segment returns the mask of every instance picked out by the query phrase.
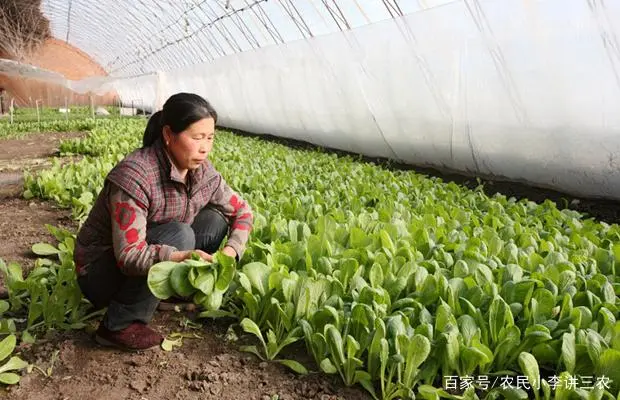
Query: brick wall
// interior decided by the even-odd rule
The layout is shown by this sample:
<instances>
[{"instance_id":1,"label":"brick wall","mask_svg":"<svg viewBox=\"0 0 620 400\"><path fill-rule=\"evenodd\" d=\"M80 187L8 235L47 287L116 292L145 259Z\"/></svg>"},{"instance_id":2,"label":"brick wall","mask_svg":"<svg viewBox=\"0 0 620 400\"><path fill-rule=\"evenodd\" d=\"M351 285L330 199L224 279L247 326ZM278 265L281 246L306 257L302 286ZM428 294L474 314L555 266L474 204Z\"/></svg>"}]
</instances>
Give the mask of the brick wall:
<instances>
[{"instance_id":1,"label":"brick wall","mask_svg":"<svg viewBox=\"0 0 620 400\"><path fill-rule=\"evenodd\" d=\"M30 64L59 73L71 80L77 80L93 76L106 76L104 69L85 53L75 47L57 39L49 39L35 56L28 60ZM15 97L16 105L29 106L34 106L36 99L43 100L43 106L64 107L66 98L70 105L90 105L90 95L80 95L60 86L30 79L18 78L0 74L0 88L5 89L5 103L8 102L6 98ZM115 104L117 96L113 93L109 93L104 96L94 96L94 102L98 105L104 105Z\"/></svg>"}]
</instances>

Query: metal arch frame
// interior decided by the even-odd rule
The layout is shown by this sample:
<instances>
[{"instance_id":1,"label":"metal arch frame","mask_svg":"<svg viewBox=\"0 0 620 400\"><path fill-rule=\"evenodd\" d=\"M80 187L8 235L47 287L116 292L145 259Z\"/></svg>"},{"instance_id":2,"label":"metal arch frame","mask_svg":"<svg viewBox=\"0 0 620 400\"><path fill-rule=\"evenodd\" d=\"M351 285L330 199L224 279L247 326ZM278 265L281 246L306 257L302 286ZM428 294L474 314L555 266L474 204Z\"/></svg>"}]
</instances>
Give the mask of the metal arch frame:
<instances>
[{"instance_id":1,"label":"metal arch frame","mask_svg":"<svg viewBox=\"0 0 620 400\"><path fill-rule=\"evenodd\" d=\"M136 40L130 43L126 46L130 49L125 52L124 55L132 54L131 50L136 47L136 51L134 54L138 55L138 53L144 50L145 45L136 45L136 43L140 43L140 37L149 38L153 38L153 37L149 30L138 31L135 35ZM140 21L134 13L135 7L133 8L128 8L127 11L128 13L133 19L136 23ZM118 56L115 60L120 60L122 56ZM109 63L110 69L113 64Z\"/></svg>"},{"instance_id":2,"label":"metal arch frame","mask_svg":"<svg viewBox=\"0 0 620 400\"><path fill-rule=\"evenodd\" d=\"M201 3L193 4L191 7L183 9L178 7L175 9L179 10L178 17L161 29L148 33L149 39L143 43L149 42L150 51L143 55L138 55L129 62L123 63L117 67L112 69L112 65L124 55L130 54L130 51L126 51L123 55L115 57L114 63L109 63L110 70L110 74L123 70L136 63L136 60L143 60L152 56L158 63L162 64L160 58L162 57L156 55L172 44L178 43L181 40L177 39L171 42L171 39L166 37L166 32L170 31L174 26L180 24L184 17L191 11L199 7ZM153 40L160 37L162 38L162 42L159 46L155 43L155 49L153 49ZM147 46L143 45L137 47L142 50L147 48Z\"/></svg>"},{"instance_id":3,"label":"metal arch frame","mask_svg":"<svg viewBox=\"0 0 620 400\"><path fill-rule=\"evenodd\" d=\"M113 61L109 61L106 67L113 71L115 71L123 68L122 63L120 67L113 68L116 61L131 53L132 47L139 47L146 48L144 44L140 45L140 43L144 43L153 42L154 39L161 36L165 37L167 32L171 30L174 26L179 24L188 13L199 7L202 2L206 2L208 0L203 0L199 3L195 3L190 6L191 7L183 8L181 2L171 2L169 3L172 8L179 12L175 13L178 17L174 18L162 28L158 30L144 30L140 31L141 35L135 35L139 38L137 40L133 40L127 44L128 49L123 53L116 56ZM139 0L140 4L146 7L146 5L143 0ZM163 8L156 2L152 3L156 5L163 11Z\"/></svg>"},{"instance_id":4,"label":"metal arch frame","mask_svg":"<svg viewBox=\"0 0 620 400\"><path fill-rule=\"evenodd\" d=\"M150 53L126 63L110 72L110 74L127 68L132 65L144 60L161 52L169 47L179 43L189 38L194 36L208 28L216 26L215 24L219 21L230 16L230 12L228 14L221 16L214 20L209 21L208 23L204 24L199 28L190 34L185 36L166 43L154 50ZM241 10L236 10L232 12L239 13ZM226 35L219 33L226 39ZM252 6L259 3L257 0ZM258 0L263 1L265 0ZM242 10L244 11L247 9Z\"/></svg>"},{"instance_id":5,"label":"metal arch frame","mask_svg":"<svg viewBox=\"0 0 620 400\"><path fill-rule=\"evenodd\" d=\"M218 24L218 22L222 21L228 14L224 16L218 16L218 13L213 9L209 3L205 3L209 9L213 14L216 18L211 20L212 25L220 34L229 45L233 52L238 52L242 51L242 48L230 32L226 26L222 23ZM220 29L220 24L221 26L222 29ZM225 32L223 34L222 30Z\"/></svg>"},{"instance_id":6,"label":"metal arch frame","mask_svg":"<svg viewBox=\"0 0 620 400\"><path fill-rule=\"evenodd\" d=\"M351 25L350 25L341 9L338 5L336 0L331 0L333 6L329 4L329 0L321 0L324 6L326 7L332 18L340 30L342 31L351 29Z\"/></svg>"},{"instance_id":7,"label":"metal arch frame","mask_svg":"<svg viewBox=\"0 0 620 400\"><path fill-rule=\"evenodd\" d=\"M210 29L205 32L201 30L205 35L211 44L218 52L220 56L222 56L226 55L226 52L219 42L216 38L213 32ZM201 1L198 8L204 17L210 20L211 17L210 17L202 7L202 3ZM209 38L207 35L208 33L210 36Z\"/></svg>"},{"instance_id":8,"label":"metal arch frame","mask_svg":"<svg viewBox=\"0 0 620 400\"><path fill-rule=\"evenodd\" d=\"M400 6L398 2L398 0L382 0L383 3L392 17L393 18L401 17L404 15Z\"/></svg>"},{"instance_id":9,"label":"metal arch frame","mask_svg":"<svg viewBox=\"0 0 620 400\"><path fill-rule=\"evenodd\" d=\"M67 11L67 27L65 43L69 43L70 30L71 26L71 12L72 8L73 0L69 0Z\"/></svg>"},{"instance_id":10,"label":"metal arch frame","mask_svg":"<svg viewBox=\"0 0 620 400\"><path fill-rule=\"evenodd\" d=\"M337 26L340 31L352 29L357 17L347 14L339 0L308 0L317 13L316 17L312 11L312 20L305 18L297 0L277 0L273 6L264 7L265 0L239 0L234 6L230 0L194 0L190 1L166 0L136 0L124 7L97 2L88 6L84 0L44 0L49 13L59 22L59 36L66 36L66 41L86 50L111 76L124 76L129 73L138 72L146 73L158 69L167 69L216 58L248 49L254 49L273 44L281 44L296 38L312 38L317 33L310 23L316 18L323 21L326 32L333 32ZM111 16L122 10L125 18L116 26L103 33L87 26L103 26ZM398 0L373 0L383 4L393 19L405 14ZM89 6L93 15L88 22L75 17L85 11ZM371 20L357 0L352 1L368 24ZM190 29L183 30L183 21L191 18ZM115 40L115 35L127 35L121 42ZM171 50L176 47L181 56L177 58ZM284 31L291 36L284 38ZM279 25L286 24L286 30Z\"/></svg>"},{"instance_id":11,"label":"metal arch frame","mask_svg":"<svg viewBox=\"0 0 620 400\"><path fill-rule=\"evenodd\" d=\"M92 52L88 55L96 59L105 59L105 56L109 53L113 53L114 49L113 50L112 45L109 41L105 41L101 43L103 50L102 49L103 54L96 50ZM85 38L88 42L100 40L100 38L95 36L95 32L88 30L84 32L80 32L80 37ZM72 44L76 44L75 39L66 43ZM101 7L101 3L96 3L93 7ZM81 46L77 45L76 47L80 48Z\"/></svg>"},{"instance_id":12,"label":"metal arch frame","mask_svg":"<svg viewBox=\"0 0 620 400\"><path fill-rule=\"evenodd\" d=\"M170 43L170 37L174 37L175 30L182 27L184 21L187 21L187 15L195 8L195 4L189 5L180 2L176 3L169 3L179 11L176 15L179 16L170 23L163 29L156 33L161 35L162 44L166 44ZM153 54L154 62L157 62L161 67L159 68L174 68L182 66L181 58L175 57L171 55L169 57L165 51L168 46L161 50L163 51ZM197 51L194 47L189 47L188 53L196 56ZM145 56L146 57L150 56L148 52ZM182 41L176 41L173 43L179 43ZM141 64L141 68L142 66L145 64ZM168 33L172 35L169 36Z\"/></svg>"},{"instance_id":13,"label":"metal arch frame","mask_svg":"<svg viewBox=\"0 0 620 400\"><path fill-rule=\"evenodd\" d=\"M255 49L261 46L260 44L241 16L238 12L231 15L230 19L237 28L246 39L251 48ZM223 9L224 13L230 7L223 6L220 1L215 2ZM235 10L245 11L245 7L238 9L233 8L235 7L230 6L234 12Z\"/></svg>"},{"instance_id":14,"label":"metal arch frame","mask_svg":"<svg viewBox=\"0 0 620 400\"><path fill-rule=\"evenodd\" d=\"M255 5L258 10L254 10L254 7L248 7L254 14L257 20L263 25L265 29L270 35L274 41L275 44L285 43L285 41L280 33L262 7L260 2ZM248 0L244 0L245 4L249 6ZM267 20L271 26L271 27L267 24Z\"/></svg>"},{"instance_id":15,"label":"metal arch frame","mask_svg":"<svg viewBox=\"0 0 620 400\"><path fill-rule=\"evenodd\" d=\"M312 32L299 12L295 6L292 0L282 0L278 2L292 20L299 30L303 38L314 37Z\"/></svg>"}]
</instances>

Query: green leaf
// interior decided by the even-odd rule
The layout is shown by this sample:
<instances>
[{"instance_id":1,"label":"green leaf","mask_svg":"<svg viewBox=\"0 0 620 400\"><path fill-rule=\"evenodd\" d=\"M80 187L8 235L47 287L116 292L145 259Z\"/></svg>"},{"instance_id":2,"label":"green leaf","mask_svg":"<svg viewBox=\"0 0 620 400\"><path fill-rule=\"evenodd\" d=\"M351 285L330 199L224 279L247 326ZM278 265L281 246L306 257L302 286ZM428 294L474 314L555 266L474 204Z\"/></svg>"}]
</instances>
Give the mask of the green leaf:
<instances>
[{"instance_id":1,"label":"green leaf","mask_svg":"<svg viewBox=\"0 0 620 400\"><path fill-rule=\"evenodd\" d=\"M32 246L32 251L36 254L42 256L46 256L59 254L60 250L49 244L45 243L37 243Z\"/></svg>"},{"instance_id":2,"label":"green leaf","mask_svg":"<svg viewBox=\"0 0 620 400\"><path fill-rule=\"evenodd\" d=\"M0 383L6 384L9 385L17 384L20 380L20 376L14 373L6 372L2 373L0 373Z\"/></svg>"},{"instance_id":3,"label":"green leaf","mask_svg":"<svg viewBox=\"0 0 620 400\"><path fill-rule=\"evenodd\" d=\"M460 316L458 320L459 331L461 332L465 345L469 346L474 336L478 333L479 329L473 317L467 314Z\"/></svg>"},{"instance_id":4,"label":"green leaf","mask_svg":"<svg viewBox=\"0 0 620 400\"><path fill-rule=\"evenodd\" d=\"M9 287L13 286L17 282L23 282L23 273L22 269L20 265L16 263L11 263L6 267L6 271L3 267L3 270L7 276ZM32 275L35 270L33 270Z\"/></svg>"},{"instance_id":5,"label":"green leaf","mask_svg":"<svg viewBox=\"0 0 620 400\"><path fill-rule=\"evenodd\" d=\"M498 296L492 302L489 313L489 323L491 338L493 342L497 342L499 340L500 332L505 328L513 325L513 317L510 308L502 298Z\"/></svg>"},{"instance_id":6,"label":"green leaf","mask_svg":"<svg viewBox=\"0 0 620 400\"><path fill-rule=\"evenodd\" d=\"M325 326L325 330L324 335L331 354L338 366L342 366L345 364L345 360L344 347L341 334L333 325L329 324Z\"/></svg>"},{"instance_id":7,"label":"green leaf","mask_svg":"<svg viewBox=\"0 0 620 400\"><path fill-rule=\"evenodd\" d=\"M7 363L0 367L0 373L13 370L19 370L27 367L28 363L24 361L20 358L16 356L12 356Z\"/></svg>"},{"instance_id":8,"label":"green leaf","mask_svg":"<svg viewBox=\"0 0 620 400\"><path fill-rule=\"evenodd\" d=\"M615 260L615 262L616 266L620 267L620 243L616 243L615 245L614 243L612 250Z\"/></svg>"},{"instance_id":9,"label":"green leaf","mask_svg":"<svg viewBox=\"0 0 620 400\"><path fill-rule=\"evenodd\" d=\"M223 291L214 290L210 294L206 295L205 301L201 304L209 311L214 311L219 310L222 304L223 300Z\"/></svg>"},{"instance_id":10,"label":"green leaf","mask_svg":"<svg viewBox=\"0 0 620 400\"><path fill-rule=\"evenodd\" d=\"M410 340L407 350L406 348L406 361L404 375L402 380L406 387L413 387L419 368L428 357L431 351L431 342L424 336L417 334Z\"/></svg>"},{"instance_id":11,"label":"green leaf","mask_svg":"<svg viewBox=\"0 0 620 400\"><path fill-rule=\"evenodd\" d=\"M537 302L537 308L534 314L534 323L541 323L551 318L552 318L553 309L555 306L555 297L550 291L546 289L541 288L534 291L533 297Z\"/></svg>"},{"instance_id":12,"label":"green leaf","mask_svg":"<svg viewBox=\"0 0 620 400\"><path fill-rule=\"evenodd\" d=\"M338 371L329 358L326 358L321 361L320 366L320 367L322 371L328 374L334 374L338 372Z\"/></svg>"},{"instance_id":13,"label":"green leaf","mask_svg":"<svg viewBox=\"0 0 620 400\"><path fill-rule=\"evenodd\" d=\"M562 361L567 371L572 375L575 372L576 358L575 335L572 333L564 333L562 341Z\"/></svg>"},{"instance_id":14,"label":"green leaf","mask_svg":"<svg viewBox=\"0 0 620 400\"><path fill-rule=\"evenodd\" d=\"M29 344L32 344L36 342L35 338L32 336L28 330L22 331L21 342Z\"/></svg>"},{"instance_id":15,"label":"green leaf","mask_svg":"<svg viewBox=\"0 0 620 400\"><path fill-rule=\"evenodd\" d=\"M358 370L356 371L355 372L355 376L354 381L358 383L366 390L370 393L373 398L373 399L377 399L376 393L373 385L371 376L367 372Z\"/></svg>"},{"instance_id":16,"label":"green leaf","mask_svg":"<svg viewBox=\"0 0 620 400\"><path fill-rule=\"evenodd\" d=\"M379 373L380 363L381 341L385 339L385 335L386 331L385 324L382 319L378 318L374 321L375 328L374 333L370 344L367 364L369 365L367 369L370 375L374 377Z\"/></svg>"},{"instance_id":17,"label":"green leaf","mask_svg":"<svg viewBox=\"0 0 620 400\"><path fill-rule=\"evenodd\" d=\"M191 253L197 257L197 258L192 257L191 259L186 259L180 264L186 265L192 267L203 268L208 267L213 264L211 263L203 260L196 254L198 253Z\"/></svg>"},{"instance_id":18,"label":"green leaf","mask_svg":"<svg viewBox=\"0 0 620 400\"><path fill-rule=\"evenodd\" d=\"M294 360L277 360L277 362L282 364L286 366L297 373L300 374L304 375L308 373L308 370L300 363Z\"/></svg>"},{"instance_id":19,"label":"green leaf","mask_svg":"<svg viewBox=\"0 0 620 400\"><path fill-rule=\"evenodd\" d=\"M171 261L165 261L153 265L149 270L147 282L149 288L155 297L164 300L170 298L175 294L170 282L170 275L172 272L179 264Z\"/></svg>"},{"instance_id":20,"label":"green leaf","mask_svg":"<svg viewBox=\"0 0 620 400\"><path fill-rule=\"evenodd\" d=\"M459 396L452 395L440 388L437 388L430 385L425 384L418 387L418 392L424 399L428 399L439 400L440 398L444 398L457 400L461 400L461 397Z\"/></svg>"},{"instance_id":21,"label":"green leaf","mask_svg":"<svg viewBox=\"0 0 620 400\"><path fill-rule=\"evenodd\" d=\"M538 363L535 357L531 353L523 352L519 354L518 360L520 368L524 372L528 379L528 383L530 384L536 395L536 398L538 398L538 391L540 388L540 375Z\"/></svg>"},{"instance_id":22,"label":"green leaf","mask_svg":"<svg viewBox=\"0 0 620 400\"><path fill-rule=\"evenodd\" d=\"M170 285L176 294L182 297L188 297L192 295L196 290L189 281L189 274L191 267L185 264L178 264L171 272L169 277Z\"/></svg>"},{"instance_id":23,"label":"green leaf","mask_svg":"<svg viewBox=\"0 0 620 400\"><path fill-rule=\"evenodd\" d=\"M260 262L253 262L251 263L245 264L242 268L243 273L246 275L251 284L254 289L256 289L261 296L264 296L268 287L268 280L271 269L268 265Z\"/></svg>"},{"instance_id":24,"label":"green leaf","mask_svg":"<svg viewBox=\"0 0 620 400\"><path fill-rule=\"evenodd\" d=\"M384 278L383 277L383 271L382 267L378 264L374 263L370 270L369 277L370 283L372 287L377 287L375 288L381 287Z\"/></svg>"},{"instance_id":25,"label":"green leaf","mask_svg":"<svg viewBox=\"0 0 620 400\"><path fill-rule=\"evenodd\" d=\"M488 349L488 355L483 349L482 345L478 343L475 343L475 346L469 347L461 347L460 352L462 368L463 373L471 376L479 365L483 370L482 366L490 363L493 359L493 355Z\"/></svg>"},{"instance_id":26,"label":"green leaf","mask_svg":"<svg viewBox=\"0 0 620 400\"><path fill-rule=\"evenodd\" d=\"M245 332L250 333L254 335L260 340L262 344L266 347L266 345L259 327L258 326L255 322L247 318L245 318L241 321L241 325Z\"/></svg>"},{"instance_id":27,"label":"green leaf","mask_svg":"<svg viewBox=\"0 0 620 400\"><path fill-rule=\"evenodd\" d=\"M172 340L165 337L161 344L161 348L164 350L169 352L173 350L174 346L180 346L181 344L181 338Z\"/></svg>"},{"instance_id":28,"label":"green leaf","mask_svg":"<svg viewBox=\"0 0 620 400\"><path fill-rule=\"evenodd\" d=\"M597 374L598 377L604 377L609 378L612 392L618 393L620 390L620 351L613 349L606 349L601 355L598 363Z\"/></svg>"},{"instance_id":29,"label":"green leaf","mask_svg":"<svg viewBox=\"0 0 620 400\"><path fill-rule=\"evenodd\" d=\"M221 291L225 291L227 290L235 275L236 270L234 264L227 263L229 265L223 265L221 269L217 280L215 284L215 289Z\"/></svg>"},{"instance_id":30,"label":"green leaf","mask_svg":"<svg viewBox=\"0 0 620 400\"><path fill-rule=\"evenodd\" d=\"M552 399L551 398L551 387L547 381L543 379L541 381L541 386L543 390L543 399L548 400Z\"/></svg>"},{"instance_id":31,"label":"green leaf","mask_svg":"<svg viewBox=\"0 0 620 400\"><path fill-rule=\"evenodd\" d=\"M586 343L588 355L595 366L597 365L600 359L602 351L603 351L602 347L601 342L598 335L594 331L588 330L586 337Z\"/></svg>"},{"instance_id":32,"label":"green leaf","mask_svg":"<svg viewBox=\"0 0 620 400\"><path fill-rule=\"evenodd\" d=\"M256 346L252 345L250 346L240 346L240 351L245 352L251 353L257 356L259 359L264 360L265 360L265 358L260 352Z\"/></svg>"},{"instance_id":33,"label":"green leaf","mask_svg":"<svg viewBox=\"0 0 620 400\"><path fill-rule=\"evenodd\" d=\"M215 285L215 278L214 274L212 270L207 270L199 269L197 273L198 275L195 280L193 284L194 287L199 290L206 295L210 294L213 290ZM244 280L240 278L242 284L247 291ZM249 288L249 281L247 281L247 284ZM249 291L251 292L251 288Z\"/></svg>"},{"instance_id":34,"label":"green leaf","mask_svg":"<svg viewBox=\"0 0 620 400\"><path fill-rule=\"evenodd\" d=\"M4 338L0 343L0 361L1 361L7 358L12 353L15 348L16 344L16 336L12 334Z\"/></svg>"},{"instance_id":35,"label":"green leaf","mask_svg":"<svg viewBox=\"0 0 620 400\"><path fill-rule=\"evenodd\" d=\"M441 335L446 342L444 350L444 361L446 366L451 370L456 371L458 368L458 362L460 355L460 345L458 339L458 330L454 330L449 333L442 333Z\"/></svg>"},{"instance_id":36,"label":"green leaf","mask_svg":"<svg viewBox=\"0 0 620 400\"><path fill-rule=\"evenodd\" d=\"M218 310L208 310L200 313L198 315L199 318L214 318L212 319L228 317L234 318L236 315L230 311Z\"/></svg>"},{"instance_id":37,"label":"green leaf","mask_svg":"<svg viewBox=\"0 0 620 400\"><path fill-rule=\"evenodd\" d=\"M381 229L380 233L380 237L381 243L383 248L390 252L393 255L396 251L394 244L389 235L387 231Z\"/></svg>"},{"instance_id":38,"label":"green leaf","mask_svg":"<svg viewBox=\"0 0 620 400\"><path fill-rule=\"evenodd\" d=\"M463 395L463 400L479 400L479 398L476 394L475 390L475 386L471 385L465 391Z\"/></svg>"},{"instance_id":39,"label":"green leaf","mask_svg":"<svg viewBox=\"0 0 620 400\"><path fill-rule=\"evenodd\" d=\"M500 398L508 400L525 400L529 399L528 393L523 389L512 386L507 386L505 387L495 387L487 394L485 398L492 399L497 398L496 395L502 395Z\"/></svg>"},{"instance_id":40,"label":"green leaf","mask_svg":"<svg viewBox=\"0 0 620 400\"><path fill-rule=\"evenodd\" d=\"M469 268L467 264L464 260L459 260L454 264L453 271L454 277L457 277L464 278L469 275Z\"/></svg>"}]
</instances>

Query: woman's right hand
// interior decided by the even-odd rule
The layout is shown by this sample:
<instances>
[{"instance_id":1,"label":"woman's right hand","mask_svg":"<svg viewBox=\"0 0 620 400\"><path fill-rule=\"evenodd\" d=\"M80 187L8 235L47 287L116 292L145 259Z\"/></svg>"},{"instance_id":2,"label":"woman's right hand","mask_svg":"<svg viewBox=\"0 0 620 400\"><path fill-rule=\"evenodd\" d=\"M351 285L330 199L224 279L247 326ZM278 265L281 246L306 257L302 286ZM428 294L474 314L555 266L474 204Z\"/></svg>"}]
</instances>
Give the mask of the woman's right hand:
<instances>
[{"instance_id":1,"label":"woman's right hand","mask_svg":"<svg viewBox=\"0 0 620 400\"><path fill-rule=\"evenodd\" d=\"M194 250L180 251L176 251L172 252L170 257L170 261L181 262L192 257L192 253L196 253L204 260L209 262L213 262L213 256L199 249Z\"/></svg>"}]
</instances>

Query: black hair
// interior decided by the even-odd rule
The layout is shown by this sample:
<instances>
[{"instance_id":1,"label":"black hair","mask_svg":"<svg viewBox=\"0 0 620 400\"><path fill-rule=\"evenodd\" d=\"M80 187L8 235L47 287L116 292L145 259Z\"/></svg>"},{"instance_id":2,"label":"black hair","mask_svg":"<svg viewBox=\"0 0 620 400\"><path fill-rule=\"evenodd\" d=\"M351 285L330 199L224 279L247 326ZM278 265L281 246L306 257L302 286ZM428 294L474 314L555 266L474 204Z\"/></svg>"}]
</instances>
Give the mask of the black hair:
<instances>
[{"instance_id":1,"label":"black hair","mask_svg":"<svg viewBox=\"0 0 620 400\"><path fill-rule=\"evenodd\" d=\"M150 117L145 130L143 138L143 148L151 146L158 139L162 136L163 127L168 125L173 134L178 134L186 129L195 122L207 118L213 118L217 124L217 113L210 103L199 95L191 93L178 93L171 96L165 103L162 110L156 112Z\"/></svg>"}]
</instances>

